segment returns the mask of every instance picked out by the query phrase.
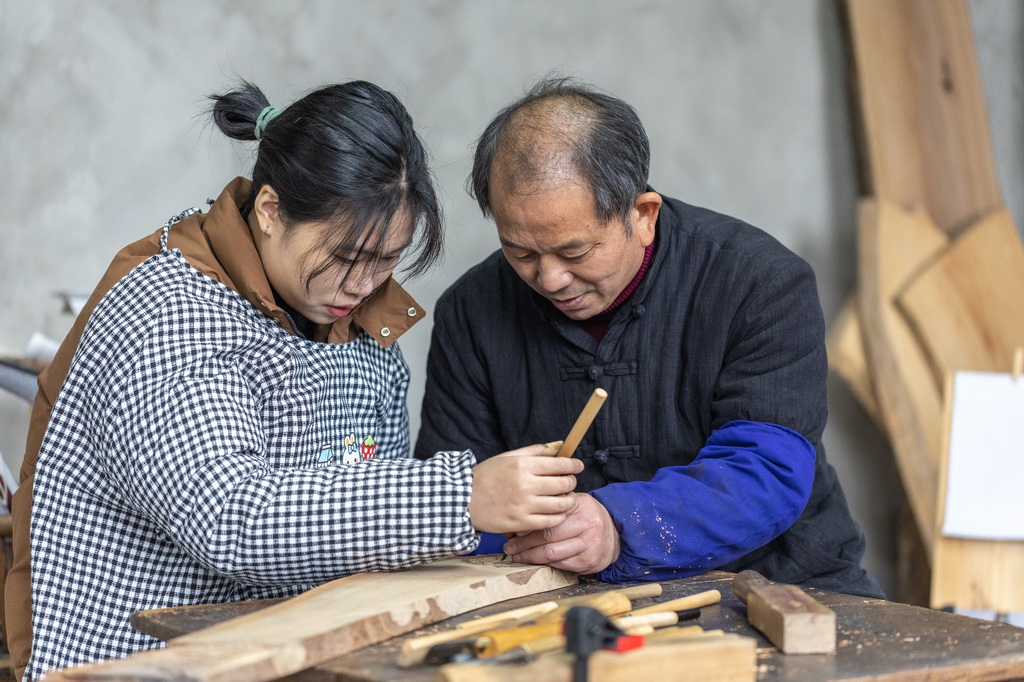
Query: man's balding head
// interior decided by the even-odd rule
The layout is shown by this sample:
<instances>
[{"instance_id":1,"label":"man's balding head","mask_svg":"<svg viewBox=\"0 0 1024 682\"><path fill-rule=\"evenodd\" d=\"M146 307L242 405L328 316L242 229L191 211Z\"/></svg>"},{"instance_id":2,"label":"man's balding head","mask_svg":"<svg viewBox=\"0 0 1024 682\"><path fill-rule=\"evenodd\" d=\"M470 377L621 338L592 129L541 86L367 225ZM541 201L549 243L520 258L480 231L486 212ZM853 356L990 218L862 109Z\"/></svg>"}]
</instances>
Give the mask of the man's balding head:
<instances>
[{"instance_id":1,"label":"man's balding head","mask_svg":"<svg viewBox=\"0 0 1024 682\"><path fill-rule=\"evenodd\" d=\"M478 202L485 216L491 215L491 181L501 182L501 191L512 194L527 195L547 190L568 181L585 185L593 195L596 215L603 220L626 219L635 199L646 190L650 156L648 139L635 110L627 103L569 79L558 78L542 80L521 98L501 111L491 122L478 141L469 186L470 193Z\"/></svg>"}]
</instances>

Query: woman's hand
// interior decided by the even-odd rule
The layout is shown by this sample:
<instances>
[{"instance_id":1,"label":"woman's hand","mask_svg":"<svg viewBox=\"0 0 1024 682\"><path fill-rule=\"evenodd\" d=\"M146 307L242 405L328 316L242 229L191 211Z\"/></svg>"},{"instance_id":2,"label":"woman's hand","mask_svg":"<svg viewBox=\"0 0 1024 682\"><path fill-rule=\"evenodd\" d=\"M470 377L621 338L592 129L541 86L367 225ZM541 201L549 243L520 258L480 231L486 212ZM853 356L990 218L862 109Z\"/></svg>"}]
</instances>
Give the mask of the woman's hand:
<instances>
[{"instance_id":1,"label":"woman's hand","mask_svg":"<svg viewBox=\"0 0 1024 682\"><path fill-rule=\"evenodd\" d=\"M479 531L509 533L549 528L562 522L575 505L573 493L576 483L575 475L585 468L580 460L564 457L551 457L549 446L538 444L503 453L485 460L473 468L473 482L469 510L472 525Z\"/></svg>"}]
</instances>

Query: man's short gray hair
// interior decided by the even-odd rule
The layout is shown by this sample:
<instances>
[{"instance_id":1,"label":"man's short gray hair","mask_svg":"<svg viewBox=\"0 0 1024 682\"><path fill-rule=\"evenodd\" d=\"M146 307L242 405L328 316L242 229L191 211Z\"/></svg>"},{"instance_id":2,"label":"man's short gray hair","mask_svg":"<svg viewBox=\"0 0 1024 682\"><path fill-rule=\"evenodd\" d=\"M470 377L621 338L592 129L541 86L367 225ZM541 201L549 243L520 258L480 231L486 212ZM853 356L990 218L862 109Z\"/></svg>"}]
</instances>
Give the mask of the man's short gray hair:
<instances>
[{"instance_id":1,"label":"man's short gray hair","mask_svg":"<svg viewBox=\"0 0 1024 682\"><path fill-rule=\"evenodd\" d=\"M629 226L628 215L637 197L647 189L650 155L648 138L635 109L622 100L566 77L547 77L537 83L524 95L498 113L477 141L472 173L467 182L467 190L478 203L485 216L491 217L490 178L495 159L500 157L510 191L521 190L533 183L564 177L566 172L585 182L593 191L596 215L604 221L620 217Z\"/></svg>"}]
</instances>

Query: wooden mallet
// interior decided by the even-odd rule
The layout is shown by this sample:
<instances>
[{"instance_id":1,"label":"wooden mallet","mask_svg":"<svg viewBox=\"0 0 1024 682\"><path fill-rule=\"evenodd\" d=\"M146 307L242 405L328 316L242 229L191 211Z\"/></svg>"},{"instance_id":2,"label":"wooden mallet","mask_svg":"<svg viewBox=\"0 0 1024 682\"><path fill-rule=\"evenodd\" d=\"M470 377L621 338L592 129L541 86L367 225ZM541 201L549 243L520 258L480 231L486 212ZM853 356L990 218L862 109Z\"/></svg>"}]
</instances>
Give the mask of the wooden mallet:
<instances>
[{"instance_id":1,"label":"wooden mallet","mask_svg":"<svg viewBox=\"0 0 1024 682\"><path fill-rule=\"evenodd\" d=\"M572 457L580 442L607 398L609 393L601 388L596 388L580 414L570 432L559 448L557 457Z\"/></svg>"},{"instance_id":2,"label":"wooden mallet","mask_svg":"<svg viewBox=\"0 0 1024 682\"><path fill-rule=\"evenodd\" d=\"M759 630L784 654L834 654L836 650L836 614L830 609L822 605L797 586L771 582L755 571L745 570L736 575L732 584L733 593L747 605L749 623Z\"/></svg>"}]
</instances>

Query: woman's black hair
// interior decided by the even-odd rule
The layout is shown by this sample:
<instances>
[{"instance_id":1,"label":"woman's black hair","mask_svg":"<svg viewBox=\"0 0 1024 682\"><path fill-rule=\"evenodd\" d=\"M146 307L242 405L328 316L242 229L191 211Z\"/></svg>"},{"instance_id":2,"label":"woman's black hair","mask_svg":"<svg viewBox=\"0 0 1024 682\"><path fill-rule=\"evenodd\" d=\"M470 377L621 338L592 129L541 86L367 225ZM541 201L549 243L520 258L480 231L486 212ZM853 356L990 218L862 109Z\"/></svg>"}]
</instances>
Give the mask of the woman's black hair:
<instances>
[{"instance_id":1,"label":"woman's black hair","mask_svg":"<svg viewBox=\"0 0 1024 682\"><path fill-rule=\"evenodd\" d=\"M404 212L413 220L415 257L405 270L413 276L421 274L440 257L443 246L443 222L425 150L406 109L392 93L364 80L318 88L286 107L263 129L252 174L252 192L242 209L247 215L260 189L267 184L278 194L281 218L287 229L303 222L327 222L338 228L326 230L319 245L334 255L372 253L384 242L396 216ZM210 96L212 118L219 129L230 138L254 141L257 119L269 103L261 89L244 79L235 91ZM306 283L334 266L334 261L328 260L312 265Z\"/></svg>"}]
</instances>

